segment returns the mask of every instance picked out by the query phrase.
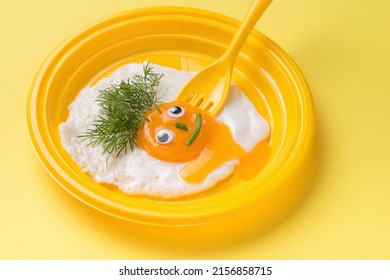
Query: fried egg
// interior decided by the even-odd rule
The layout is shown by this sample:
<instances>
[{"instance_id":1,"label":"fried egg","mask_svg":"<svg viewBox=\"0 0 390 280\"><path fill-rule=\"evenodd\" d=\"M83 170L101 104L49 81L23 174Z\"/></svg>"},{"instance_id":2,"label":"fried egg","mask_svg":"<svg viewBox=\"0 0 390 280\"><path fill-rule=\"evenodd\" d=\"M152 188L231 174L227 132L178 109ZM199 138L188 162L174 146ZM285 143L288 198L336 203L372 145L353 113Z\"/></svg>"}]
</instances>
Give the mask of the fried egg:
<instances>
[{"instance_id":1,"label":"fried egg","mask_svg":"<svg viewBox=\"0 0 390 280\"><path fill-rule=\"evenodd\" d=\"M245 179L251 178L259 172L259 159L267 157L270 148L264 140L269 136L270 128L266 120L259 114L254 106L236 85L232 85L224 109L215 117L186 103L175 101L175 98L185 84L196 73L176 70L171 68L150 64L155 72L164 75L157 89L158 95L163 103L159 105L160 111L155 108L146 114L149 120L139 132L137 146L134 151L117 157L111 156L107 163L107 156L100 145L90 145L78 137L93 126L94 121L98 119L101 109L95 101L99 91L121 81L142 73L144 65L133 63L122 67L92 86L85 87L69 106L69 115L67 120L60 124L59 130L63 147L77 164L97 182L115 185L126 194L135 195L144 195L169 198L192 194L209 188L233 174ZM198 125L199 130L195 137L192 136ZM188 140L193 138L191 144Z\"/></svg>"}]
</instances>

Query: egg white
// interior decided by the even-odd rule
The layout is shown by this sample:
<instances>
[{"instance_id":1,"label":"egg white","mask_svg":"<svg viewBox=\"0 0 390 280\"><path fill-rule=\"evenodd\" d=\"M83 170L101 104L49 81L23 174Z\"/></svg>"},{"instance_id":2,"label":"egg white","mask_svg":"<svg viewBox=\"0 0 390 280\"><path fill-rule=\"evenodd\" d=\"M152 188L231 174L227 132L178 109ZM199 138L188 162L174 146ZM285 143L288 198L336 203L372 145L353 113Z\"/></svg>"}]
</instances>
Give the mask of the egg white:
<instances>
[{"instance_id":1,"label":"egg white","mask_svg":"<svg viewBox=\"0 0 390 280\"><path fill-rule=\"evenodd\" d=\"M213 186L219 181L227 177L233 172L238 160L234 160L227 162L209 174L201 184L189 184L180 177L179 172L185 163L174 163L162 161L152 157L142 149L137 148L133 151L119 157L111 156L107 164L107 155L103 153L102 147L98 145L88 145L88 141L84 141L78 136L83 134L87 129L92 128L94 122L102 112L98 105L95 101L99 91L114 83L120 83L121 80L130 78L137 74L143 74L143 64L132 63L124 66L115 71L111 76L103 79L91 87L87 86L78 94L76 98L69 106L69 115L67 120L59 125L59 129L62 145L76 163L96 181L100 183L106 183L115 185L126 194L135 195L139 194L167 198L176 197L196 193ZM242 148L248 152L258 143L267 137L269 133L269 126L263 117L259 115L254 106L236 86L232 85L226 105L217 118L229 126L235 140ZM151 64L155 72L164 74L157 91L162 102L168 102L173 101L182 88L195 73L182 71L157 65Z\"/></svg>"}]
</instances>

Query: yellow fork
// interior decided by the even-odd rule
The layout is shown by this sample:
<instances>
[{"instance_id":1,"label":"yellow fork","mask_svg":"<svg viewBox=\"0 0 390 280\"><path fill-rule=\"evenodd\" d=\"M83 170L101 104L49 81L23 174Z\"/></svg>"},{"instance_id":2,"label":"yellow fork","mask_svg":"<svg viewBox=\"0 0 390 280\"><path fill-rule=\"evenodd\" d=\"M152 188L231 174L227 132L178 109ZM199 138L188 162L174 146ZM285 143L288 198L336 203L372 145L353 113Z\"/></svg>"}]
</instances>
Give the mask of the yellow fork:
<instances>
[{"instance_id":1,"label":"yellow fork","mask_svg":"<svg viewBox=\"0 0 390 280\"><path fill-rule=\"evenodd\" d=\"M241 48L260 17L264 12L272 0L253 0L249 9L237 32L231 42L224 54L217 61L198 73L187 83L179 94L176 100L187 102L203 110L207 111L216 116L223 107L229 91L232 72L235 60Z\"/></svg>"}]
</instances>

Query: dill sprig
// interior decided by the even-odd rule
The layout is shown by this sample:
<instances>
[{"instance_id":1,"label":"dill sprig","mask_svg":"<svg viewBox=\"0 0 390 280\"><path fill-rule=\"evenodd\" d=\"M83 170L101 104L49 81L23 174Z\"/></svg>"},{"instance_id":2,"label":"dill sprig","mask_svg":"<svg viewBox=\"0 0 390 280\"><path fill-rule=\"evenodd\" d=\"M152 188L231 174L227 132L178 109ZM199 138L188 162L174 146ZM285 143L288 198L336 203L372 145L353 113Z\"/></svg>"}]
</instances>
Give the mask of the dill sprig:
<instances>
[{"instance_id":1,"label":"dill sprig","mask_svg":"<svg viewBox=\"0 0 390 280\"><path fill-rule=\"evenodd\" d=\"M114 153L118 156L123 152L126 154L128 150L134 151L137 139L137 133L142 127L145 121L150 121L144 116L145 112L150 110L154 107L161 112L158 106L159 100L156 89L163 75L154 73L152 68L149 63L144 65L142 75L136 75L131 79L123 80L118 84L112 84L107 88L100 91L96 101L104 111L94 123L94 127L86 131L81 137L89 141L89 144L101 144L105 153L110 155Z\"/></svg>"}]
</instances>

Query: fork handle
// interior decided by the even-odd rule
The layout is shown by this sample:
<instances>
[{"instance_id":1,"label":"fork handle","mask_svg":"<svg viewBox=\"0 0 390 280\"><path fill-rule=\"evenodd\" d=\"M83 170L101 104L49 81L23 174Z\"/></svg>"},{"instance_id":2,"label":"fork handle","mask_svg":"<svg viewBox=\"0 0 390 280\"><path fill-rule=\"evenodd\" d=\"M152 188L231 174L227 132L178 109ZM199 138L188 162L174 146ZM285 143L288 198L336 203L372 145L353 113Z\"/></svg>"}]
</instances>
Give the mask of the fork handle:
<instances>
[{"instance_id":1,"label":"fork handle","mask_svg":"<svg viewBox=\"0 0 390 280\"><path fill-rule=\"evenodd\" d=\"M256 24L258 20L272 1L273 0L253 0L250 7L239 28L231 42L229 46L223 55L225 59L229 59L232 64L235 60L235 59L246 39Z\"/></svg>"}]
</instances>

